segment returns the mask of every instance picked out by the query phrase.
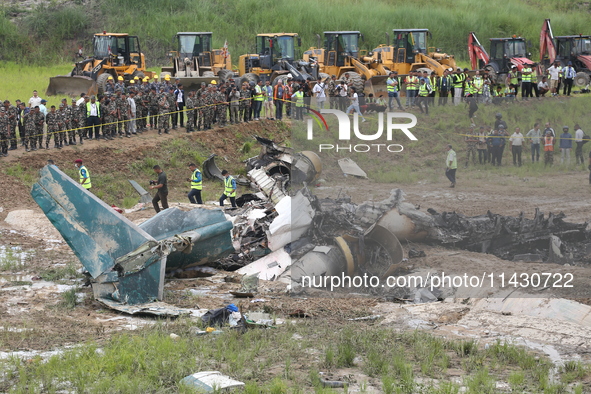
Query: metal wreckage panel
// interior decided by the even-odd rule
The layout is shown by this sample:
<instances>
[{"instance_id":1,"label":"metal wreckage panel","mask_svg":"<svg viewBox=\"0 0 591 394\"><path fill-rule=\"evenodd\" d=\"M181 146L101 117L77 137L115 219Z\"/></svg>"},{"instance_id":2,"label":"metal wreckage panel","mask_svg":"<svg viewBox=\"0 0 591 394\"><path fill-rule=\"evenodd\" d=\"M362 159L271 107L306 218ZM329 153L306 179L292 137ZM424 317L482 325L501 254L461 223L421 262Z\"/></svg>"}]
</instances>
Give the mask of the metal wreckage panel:
<instances>
[{"instance_id":1,"label":"metal wreckage panel","mask_svg":"<svg viewBox=\"0 0 591 394\"><path fill-rule=\"evenodd\" d=\"M77 256L92 278L93 290L96 298L110 307L126 305L135 305L162 300L165 270L207 263L226 256L234 251L230 232L232 225L219 209L213 210L198 208L190 212L183 212L175 208L163 211L140 226L135 225L78 184L57 168L46 165L40 172L40 179L32 188L31 195Z\"/></svg>"}]
</instances>

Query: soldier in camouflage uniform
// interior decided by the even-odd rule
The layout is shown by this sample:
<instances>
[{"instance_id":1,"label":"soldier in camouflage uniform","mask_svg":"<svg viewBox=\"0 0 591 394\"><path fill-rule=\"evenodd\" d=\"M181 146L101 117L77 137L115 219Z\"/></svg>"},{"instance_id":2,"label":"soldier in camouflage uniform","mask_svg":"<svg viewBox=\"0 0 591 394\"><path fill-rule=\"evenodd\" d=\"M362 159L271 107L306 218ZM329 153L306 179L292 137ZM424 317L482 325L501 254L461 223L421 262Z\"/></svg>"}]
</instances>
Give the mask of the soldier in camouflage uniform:
<instances>
[{"instance_id":1,"label":"soldier in camouflage uniform","mask_svg":"<svg viewBox=\"0 0 591 394\"><path fill-rule=\"evenodd\" d=\"M166 134L168 134L169 124L169 116L170 106L168 97L167 93L163 92L158 95L158 108L159 112L158 121L158 135L162 134L162 128Z\"/></svg>"},{"instance_id":2,"label":"soldier in camouflage uniform","mask_svg":"<svg viewBox=\"0 0 591 394\"><path fill-rule=\"evenodd\" d=\"M65 107L63 104L60 104L58 115L58 119L59 131L57 132L58 142L58 148L62 148L65 142L67 146L66 138L67 130L69 129ZM49 136L46 137L49 138Z\"/></svg>"},{"instance_id":3,"label":"soldier in camouflage uniform","mask_svg":"<svg viewBox=\"0 0 591 394\"><path fill-rule=\"evenodd\" d=\"M37 118L37 114L39 111L39 107L37 106L31 109L26 109L24 114L22 115L24 120L25 130L25 148L27 152L33 150L37 150L36 144L38 139L36 135L37 125L36 126Z\"/></svg>"},{"instance_id":4,"label":"soldier in camouflage uniform","mask_svg":"<svg viewBox=\"0 0 591 394\"><path fill-rule=\"evenodd\" d=\"M187 118L186 129L187 133L194 131L194 118L195 112L194 99L195 93L194 91L190 91L188 96L185 99L185 106L187 114Z\"/></svg>"},{"instance_id":5,"label":"soldier in camouflage uniform","mask_svg":"<svg viewBox=\"0 0 591 394\"><path fill-rule=\"evenodd\" d=\"M62 130L63 134L61 135L61 139L62 147L64 143L67 147L72 139L68 138L70 133L71 127L71 123L70 110L67 104L67 99L63 98L61 102L60 107L60 111L62 119Z\"/></svg>"},{"instance_id":6,"label":"soldier in camouflage uniform","mask_svg":"<svg viewBox=\"0 0 591 394\"><path fill-rule=\"evenodd\" d=\"M37 111L36 113L35 111L35 122L36 128L35 133L35 137L37 140L37 144L35 145L38 145L40 150L42 148L42 144L44 131L44 123L45 119L44 115L41 111Z\"/></svg>"},{"instance_id":7,"label":"soldier in camouflage uniform","mask_svg":"<svg viewBox=\"0 0 591 394\"><path fill-rule=\"evenodd\" d=\"M144 113L145 108L145 102L143 96L143 91L140 89L138 89L133 99L135 103L136 109L136 133L142 133L145 129L145 116L148 115Z\"/></svg>"},{"instance_id":8,"label":"soldier in camouflage uniform","mask_svg":"<svg viewBox=\"0 0 591 394\"><path fill-rule=\"evenodd\" d=\"M71 132L71 136L72 142L69 144L74 145L76 145L76 133L80 134L79 127L79 123L78 108L75 103L76 103L76 99L72 99L72 102L70 108L70 114Z\"/></svg>"},{"instance_id":9,"label":"soldier in camouflage uniform","mask_svg":"<svg viewBox=\"0 0 591 394\"><path fill-rule=\"evenodd\" d=\"M293 113L292 110L292 96L295 90L295 87L292 79L288 77L287 84L285 85L284 98L284 103L286 111L286 116L289 117L295 115L295 107Z\"/></svg>"},{"instance_id":10,"label":"soldier in camouflage uniform","mask_svg":"<svg viewBox=\"0 0 591 394\"><path fill-rule=\"evenodd\" d=\"M208 87L208 91L205 97L204 105L205 117L204 121L206 125L206 129L210 129L214 127L214 125L216 118L216 111L217 91L215 86L210 84Z\"/></svg>"},{"instance_id":11,"label":"soldier in camouflage uniform","mask_svg":"<svg viewBox=\"0 0 591 394\"><path fill-rule=\"evenodd\" d=\"M474 126L471 126L468 135L465 136L466 148L466 157L465 166L467 169L470 159L470 155L472 158L472 164L476 166L477 157L476 159L477 153L477 146L479 142L479 139Z\"/></svg>"},{"instance_id":12,"label":"soldier in camouflage uniform","mask_svg":"<svg viewBox=\"0 0 591 394\"><path fill-rule=\"evenodd\" d=\"M120 94L121 100L119 108L120 112L120 121L123 127L119 130L124 131L126 137L131 138L130 129L130 125L129 121L130 117L130 108L129 103L127 100L127 95L124 93ZM119 136L122 138L121 131Z\"/></svg>"},{"instance_id":13,"label":"soldier in camouflage uniform","mask_svg":"<svg viewBox=\"0 0 591 394\"><path fill-rule=\"evenodd\" d=\"M150 123L152 129L157 129L158 124L159 120L158 118L159 108L158 101L159 103L159 95L157 94L156 87L152 85L150 93L148 97L150 116L151 116Z\"/></svg>"},{"instance_id":14,"label":"soldier in camouflage uniform","mask_svg":"<svg viewBox=\"0 0 591 394\"><path fill-rule=\"evenodd\" d=\"M219 127L225 127L227 122L228 104L226 93L226 87L220 87L219 91L216 92L216 103L217 101L216 110L216 117Z\"/></svg>"},{"instance_id":15,"label":"soldier in camouflage uniform","mask_svg":"<svg viewBox=\"0 0 591 394\"><path fill-rule=\"evenodd\" d=\"M8 114L4 106L0 106L0 156L6 157L8 154L8 147L9 123Z\"/></svg>"},{"instance_id":16,"label":"soldier in camouflage uniform","mask_svg":"<svg viewBox=\"0 0 591 394\"><path fill-rule=\"evenodd\" d=\"M118 110L116 102L113 96L107 96L103 110L104 119L104 123L105 130L104 135L107 140L112 140L116 137L117 133L116 123L118 116Z\"/></svg>"},{"instance_id":17,"label":"soldier in camouflage uniform","mask_svg":"<svg viewBox=\"0 0 591 394\"><path fill-rule=\"evenodd\" d=\"M327 86L328 88L328 92L330 103L330 109L338 109L338 98L336 90L337 85L336 76L337 75L332 75L329 81Z\"/></svg>"},{"instance_id":18,"label":"soldier in camouflage uniform","mask_svg":"<svg viewBox=\"0 0 591 394\"><path fill-rule=\"evenodd\" d=\"M84 100L84 101L79 104L78 109L78 122L80 126L78 130L79 136L80 144L83 144L83 139L87 139L86 117L86 103L90 101L89 97L85 95Z\"/></svg>"},{"instance_id":19,"label":"soldier in camouflage uniform","mask_svg":"<svg viewBox=\"0 0 591 394\"><path fill-rule=\"evenodd\" d=\"M250 86L245 82L242 86L240 93L240 107L239 105L240 113L240 117L244 122L248 122L250 119L251 94Z\"/></svg>"},{"instance_id":20,"label":"soldier in camouflage uniform","mask_svg":"<svg viewBox=\"0 0 591 394\"><path fill-rule=\"evenodd\" d=\"M207 85L202 81L200 89L198 89L195 95L195 99L194 103L196 108L195 113L195 126L197 130L202 130L204 126L203 125L204 121L203 102L203 96L207 91Z\"/></svg>"},{"instance_id":21,"label":"soldier in camouflage uniform","mask_svg":"<svg viewBox=\"0 0 591 394\"><path fill-rule=\"evenodd\" d=\"M56 110L56 107L52 105L50 111L46 117L47 130L46 141L45 145L46 149L49 149L49 144L53 136L54 144L55 148L59 148L58 137L59 139L59 114Z\"/></svg>"},{"instance_id":22,"label":"soldier in camouflage uniform","mask_svg":"<svg viewBox=\"0 0 591 394\"><path fill-rule=\"evenodd\" d=\"M176 101L172 88L170 81L168 81L167 89L170 89L167 93L167 97L169 108L169 114L168 119L169 125L170 125L172 118L172 112L176 111Z\"/></svg>"},{"instance_id":23,"label":"soldier in camouflage uniform","mask_svg":"<svg viewBox=\"0 0 591 394\"><path fill-rule=\"evenodd\" d=\"M17 121L17 108L11 105L9 100L5 100L4 105L8 120L8 137L10 144L9 150L13 150L17 149L16 131Z\"/></svg>"}]
</instances>

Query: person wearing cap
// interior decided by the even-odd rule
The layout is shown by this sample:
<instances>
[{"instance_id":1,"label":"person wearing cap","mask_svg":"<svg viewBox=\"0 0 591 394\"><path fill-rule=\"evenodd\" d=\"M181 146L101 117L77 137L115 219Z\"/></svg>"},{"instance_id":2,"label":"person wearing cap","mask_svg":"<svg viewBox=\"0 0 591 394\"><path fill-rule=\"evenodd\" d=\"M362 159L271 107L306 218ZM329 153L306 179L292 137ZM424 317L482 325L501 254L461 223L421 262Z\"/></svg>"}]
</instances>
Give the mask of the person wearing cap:
<instances>
[{"instance_id":1,"label":"person wearing cap","mask_svg":"<svg viewBox=\"0 0 591 394\"><path fill-rule=\"evenodd\" d=\"M80 185L88 191L90 190L92 186L90 177L90 173L87 168L83 163L82 159L78 159L74 161L75 165L75 166L78 170L79 174L79 181Z\"/></svg>"},{"instance_id":2,"label":"person wearing cap","mask_svg":"<svg viewBox=\"0 0 591 394\"><path fill-rule=\"evenodd\" d=\"M115 85L113 76L109 75L107 78L106 84L104 90L105 93L109 93L111 94L115 93Z\"/></svg>"},{"instance_id":3,"label":"person wearing cap","mask_svg":"<svg viewBox=\"0 0 591 394\"><path fill-rule=\"evenodd\" d=\"M563 134L561 134L560 139L559 146L561 154L561 158L560 163L563 164L570 165L570 153L572 149L572 143L573 139L571 134L569 132L569 126L563 126Z\"/></svg>"},{"instance_id":4,"label":"person wearing cap","mask_svg":"<svg viewBox=\"0 0 591 394\"><path fill-rule=\"evenodd\" d=\"M174 91L174 90L170 81L170 76L168 73L166 76L165 74L164 80L165 81L161 82L161 91L163 91L167 93L170 93Z\"/></svg>"},{"instance_id":5,"label":"person wearing cap","mask_svg":"<svg viewBox=\"0 0 591 394\"><path fill-rule=\"evenodd\" d=\"M552 165L553 165L553 160L554 142L554 138L549 130L545 132L544 140L543 138L544 144L544 162L545 166Z\"/></svg>"},{"instance_id":6,"label":"person wearing cap","mask_svg":"<svg viewBox=\"0 0 591 394\"><path fill-rule=\"evenodd\" d=\"M493 130L492 135L487 139L487 143L491 149L491 164L494 166L501 166L503 151L505 145L505 141L504 132L505 129L503 125L499 125L498 129Z\"/></svg>"},{"instance_id":7,"label":"person wearing cap","mask_svg":"<svg viewBox=\"0 0 591 394\"><path fill-rule=\"evenodd\" d=\"M195 96L195 91L191 90L188 94L185 100L185 106L187 114L186 133L190 133L194 131L195 104L194 100Z\"/></svg>"},{"instance_id":8,"label":"person wearing cap","mask_svg":"<svg viewBox=\"0 0 591 394\"><path fill-rule=\"evenodd\" d=\"M546 122L545 125L545 129L543 134L546 135L547 132L549 131L554 139L555 137L556 139L556 133L552 127L551 126L549 122Z\"/></svg>"},{"instance_id":9,"label":"person wearing cap","mask_svg":"<svg viewBox=\"0 0 591 394\"><path fill-rule=\"evenodd\" d=\"M122 76L118 76L117 78L117 82L114 87L115 93L122 92L120 93L125 93L126 91L126 89L124 79Z\"/></svg>"},{"instance_id":10,"label":"person wearing cap","mask_svg":"<svg viewBox=\"0 0 591 394\"><path fill-rule=\"evenodd\" d=\"M71 145L76 145L76 134L79 134L79 124L78 109L76 103L76 99L72 98L71 100L71 104L69 107L70 124L71 124L73 144L72 142Z\"/></svg>"},{"instance_id":11,"label":"person wearing cap","mask_svg":"<svg viewBox=\"0 0 591 394\"><path fill-rule=\"evenodd\" d=\"M0 157L8 157L8 151L9 121L7 112L5 106L0 106Z\"/></svg>"},{"instance_id":12,"label":"person wearing cap","mask_svg":"<svg viewBox=\"0 0 591 394\"><path fill-rule=\"evenodd\" d=\"M203 101L203 97L207 91L207 84L201 81L200 87L195 93L194 99L195 111L194 109L195 114L193 128L197 130L202 130L204 126L203 127L204 122Z\"/></svg>"},{"instance_id":13,"label":"person wearing cap","mask_svg":"<svg viewBox=\"0 0 591 394\"><path fill-rule=\"evenodd\" d=\"M99 133L101 122L100 120L102 115L100 103L96 101L96 97L94 95L90 97L90 101L86 103L86 122L88 134L88 139L93 139L93 133L95 140L99 140L100 136Z\"/></svg>"},{"instance_id":14,"label":"person wearing cap","mask_svg":"<svg viewBox=\"0 0 591 394\"><path fill-rule=\"evenodd\" d=\"M448 143L447 147L446 164L446 169L445 173L447 177L451 183L450 188L454 188L456 184L457 159L456 152L452 149L452 145Z\"/></svg>"},{"instance_id":15,"label":"person wearing cap","mask_svg":"<svg viewBox=\"0 0 591 394\"><path fill-rule=\"evenodd\" d=\"M219 127L225 127L227 122L228 109L228 105L227 90L226 84L222 84L214 93L214 99L216 104L215 111L215 118Z\"/></svg>"},{"instance_id":16,"label":"person wearing cap","mask_svg":"<svg viewBox=\"0 0 591 394\"><path fill-rule=\"evenodd\" d=\"M127 101L129 110L128 114L128 119L127 138L131 135L137 135L137 127L136 122L137 110L135 98L135 91L131 90L127 96Z\"/></svg>"},{"instance_id":17,"label":"person wearing cap","mask_svg":"<svg viewBox=\"0 0 591 394\"><path fill-rule=\"evenodd\" d=\"M157 94L159 94L161 90L161 84L159 81L159 76L156 74L155 73L153 77L153 81L150 85L150 88L155 88Z\"/></svg>"},{"instance_id":18,"label":"person wearing cap","mask_svg":"<svg viewBox=\"0 0 591 394\"><path fill-rule=\"evenodd\" d=\"M32 108L27 108L28 111L24 111L23 115L21 115L23 120L25 131L25 148L27 152L37 150L36 143L37 145L36 126L37 114L39 111L39 107L37 106Z\"/></svg>"},{"instance_id":19,"label":"person wearing cap","mask_svg":"<svg viewBox=\"0 0 591 394\"><path fill-rule=\"evenodd\" d=\"M563 71L564 79L563 77L564 81L563 96L564 95L570 96L572 87L573 86L573 82L576 75L576 71L573 67L571 61L568 61L566 69L565 67Z\"/></svg>"},{"instance_id":20,"label":"person wearing cap","mask_svg":"<svg viewBox=\"0 0 591 394\"><path fill-rule=\"evenodd\" d=\"M224 206L224 201L229 197L231 204L233 208L236 208L236 195L237 185L235 179L231 176L227 170L223 170L222 175L224 178L224 192L221 196L219 200L220 206Z\"/></svg>"},{"instance_id":21,"label":"person wearing cap","mask_svg":"<svg viewBox=\"0 0 591 394\"><path fill-rule=\"evenodd\" d=\"M547 69L547 71L550 77L550 88L552 96L557 96L559 92L559 88L560 76L562 72L562 67L560 67L560 63L556 60L553 65Z\"/></svg>"},{"instance_id":22,"label":"person wearing cap","mask_svg":"<svg viewBox=\"0 0 591 394\"><path fill-rule=\"evenodd\" d=\"M62 100L63 108L62 113L64 126L65 127L63 136L63 140L66 146L71 145L76 145L75 138L75 124L73 116L74 116L73 107L68 106L68 102L65 98ZM65 137L67 132L67 138Z\"/></svg>"},{"instance_id":23,"label":"person wearing cap","mask_svg":"<svg viewBox=\"0 0 591 394\"><path fill-rule=\"evenodd\" d=\"M46 116L48 112L48 110L45 104L47 104L47 101L44 99L42 99L39 105L39 109L40 113L44 116Z\"/></svg>"},{"instance_id":24,"label":"person wearing cap","mask_svg":"<svg viewBox=\"0 0 591 394\"><path fill-rule=\"evenodd\" d=\"M161 210L159 206L159 202L163 203L162 204L162 209L166 209L169 207L167 198L168 196L167 178L166 174L158 164L152 167L154 171L158 176L157 182L156 180L154 185L150 186L150 189L156 189L157 191L155 195L152 200L153 205L156 212L158 214Z\"/></svg>"},{"instance_id":25,"label":"person wearing cap","mask_svg":"<svg viewBox=\"0 0 591 394\"><path fill-rule=\"evenodd\" d=\"M16 131L18 112L16 107L12 106L9 100L4 100L3 104L8 118L8 135L7 137L10 143L10 147L9 150L13 150L17 149Z\"/></svg>"}]
</instances>

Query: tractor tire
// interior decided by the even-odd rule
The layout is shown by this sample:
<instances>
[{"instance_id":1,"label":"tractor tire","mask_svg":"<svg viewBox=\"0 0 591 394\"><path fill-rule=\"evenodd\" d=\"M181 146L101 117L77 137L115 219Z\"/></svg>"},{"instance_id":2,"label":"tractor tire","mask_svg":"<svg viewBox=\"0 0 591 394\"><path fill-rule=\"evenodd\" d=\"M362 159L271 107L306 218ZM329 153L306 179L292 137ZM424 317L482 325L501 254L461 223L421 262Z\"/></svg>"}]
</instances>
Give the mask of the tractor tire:
<instances>
[{"instance_id":1,"label":"tractor tire","mask_svg":"<svg viewBox=\"0 0 591 394\"><path fill-rule=\"evenodd\" d=\"M360 74L355 72L349 71L350 79L349 87L354 87L357 93L362 93L364 90L365 86L365 82L362 78Z\"/></svg>"},{"instance_id":2,"label":"tractor tire","mask_svg":"<svg viewBox=\"0 0 591 394\"><path fill-rule=\"evenodd\" d=\"M289 78L287 74L277 76L272 82L272 85L273 87L277 84L280 79L285 87L287 83L288 78Z\"/></svg>"},{"instance_id":3,"label":"tractor tire","mask_svg":"<svg viewBox=\"0 0 591 394\"><path fill-rule=\"evenodd\" d=\"M249 83L254 82L254 84L257 84L259 80L259 76L257 74L251 73L247 73L240 77L240 85L243 86L241 85L245 82Z\"/></svg>"},{"instance_id":4,"label":"tractor tire","mask_svg":"<svg viewBox=\"0 0 591 394\"><path fill-rule=\"evenodd\" d=\"M218 76L220 80L221 83L224 83L234 76L234 72L232 70L222 69L218 71Z\"/></svg>"},{"instance_id":5,"label":"tractor tire","mask_svg":"<svg viewBox=\"0 0 591 394\"><path fill-rule=\"evenodd\" d=\"M215 74L211 71L204 71L202 75L202 77L211 78L215 78Z\"/></svg>"},{"instance_id":6,"label":"tractor tire","mask_svg":"<svg viewBox=\"0 0 591 394\"><path fill-rule=\"evenodd\" d=\"M427 67L422 67L415 70L416 71L421 73L421 74L425 71L427 72L430 77L431 73L433 70Z\"/></svg>"},{"instance_id":7,"label":"tractor tire","mask_svg":"<svg viewBox=\"0 0 591 394\"><path fill-rule=\"evenodd\" d=\"M590 75L584 72L577 72L574 81L575 86L580 87L586 87L590 82Z\"/></svg>"},{"instance_id":8,"label":"tractor tire","mask_svg":"<svg viewBox=\"0 0 591 394\"><path fill-rule=\"evenodd\" d=\"M137 76L141 81L144 77L145 79L145 74L141 71L137 70L133 72L132 77L133 78Z\"/></svg>"},{"instance_id":9,"label":"tractor tire","mask_svg":"<svg viewBox=\"0 0 591 394\"><path fill-rule=\"evenodd\" d=\"M328 77L329 80L330 79L330 75L326 73L319 73L318 75L322 82L326 81Z\"/></svg>"},{"instance_id":10,"label":"tractor tire","mask_svg":"<svg viewBox=\"0 0 591 394\"><path fill-rule=\"evenodd\" d=\"M111 76L108 72L105 72L98 76L96 81L99 95L100 94L104 94L107 81L108 77Z\"/></svg>"}]
</instances>

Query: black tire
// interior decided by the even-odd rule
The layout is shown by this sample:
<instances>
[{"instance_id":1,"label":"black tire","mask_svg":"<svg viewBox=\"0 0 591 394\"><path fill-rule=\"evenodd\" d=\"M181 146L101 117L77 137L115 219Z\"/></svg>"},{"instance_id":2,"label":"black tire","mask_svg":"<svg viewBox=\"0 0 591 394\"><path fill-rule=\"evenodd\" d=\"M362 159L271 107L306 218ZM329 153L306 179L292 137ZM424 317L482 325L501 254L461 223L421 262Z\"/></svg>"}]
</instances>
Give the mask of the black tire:
<instances>
[{"instance_id":1,"label":"black tire","mask_svg":"<svg viewBox=\"0 0 591 394\"><path fill-rule=\"evenodd\" d=\"M330 75L326 73L319 73L318 75L322 82L324 82L328 80L326 79L330 79Z\"/></svg>"},{"instance_id":2,"label":"black tire","mask_svg":"<svg viewBox=\"0 0 591 394\"><path fill-rule=\"evenodd\" d=\"M590 75L584 72L577 72L574 81L575 86L580 87L586 87L590 82Z\"/></svg>"},{"instance_id":3,"label":"black tire","mask_svg":"<svg viewBox=\"0 0 591 394\"><path fill-rule=\"evenodd\" d=\"M223 83L227 82L228 80L234 76L234 72L232 70L222 69L218 71L218 76L219 80Z\"/></svg>"},{"instance_id":4,"label":"black tire","mask_svg":"<svg viewBox=\"0 0 591 394\"><path fill-rule=\"evenodd\" d=\"M240 87L244 82L248 82L249 84L253 81L256 85L257 84L259 80L259 76L257 74L251 73L247 73L240 77Z\"/></svg>"},{"instance_id":5,"label":"black tire","mask_svg":"<svg viewBox=\"0 0 591 394\"><path fill-rule=\"evenodd\" d=\"M362 78L360 74L355 72L349 71L349 76L350 76L349 80L350 82L348 83L349 87L354 87L357 93L362 93L364 90L365 86L365 82Z\"/></svg>"},{"instance_id":6,"label":"black tire","mask_svg":"<svg viewBox=\"0 0 591 394\"><path fill-rule=\"evenodd\" d=\"M145 76L144 72L137 70L135 71L134 71L132 75L132 79L137 76L141 81Z\"/></svg>"},{"instance_id":7,"label":"black tire","mask_svg":"<svg viewBox=\"0 0 591 394\"><path fill-rule=\"evenodd\" d=\"M104 94L107 81L108 77L111 76L108 72L105 72L97 77L96 84L97 82L98 93L102 95L103 94Z\"/></svg>"},{"instance_id":8,"label":"black tire","mask_svg":"<svg viewBox=\"0 0 591 394\"><path fill-rule=\"evenodd\" d=\"M287 79L289 78L287 74L283 74L285 75L280 75L275 78L272 82L272 86L275 86L278 82L280 79L285 87L286 83L287 85Z\"/></svg>"}]
</instances>

